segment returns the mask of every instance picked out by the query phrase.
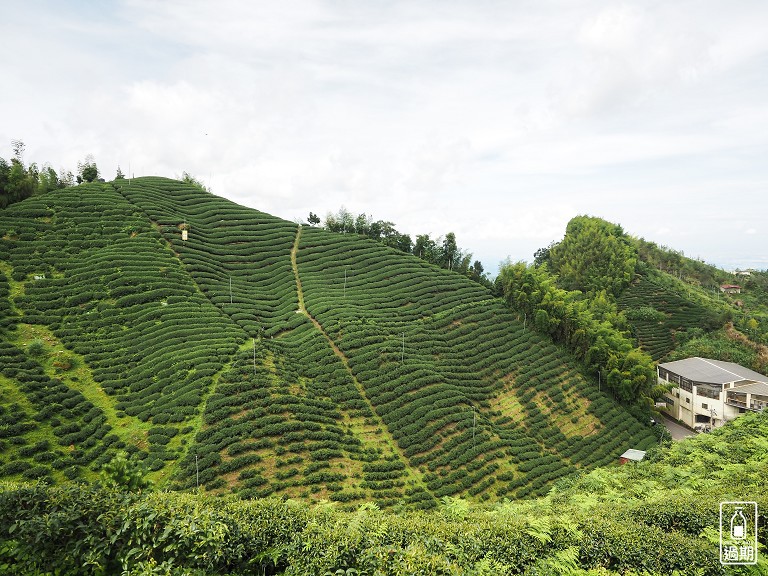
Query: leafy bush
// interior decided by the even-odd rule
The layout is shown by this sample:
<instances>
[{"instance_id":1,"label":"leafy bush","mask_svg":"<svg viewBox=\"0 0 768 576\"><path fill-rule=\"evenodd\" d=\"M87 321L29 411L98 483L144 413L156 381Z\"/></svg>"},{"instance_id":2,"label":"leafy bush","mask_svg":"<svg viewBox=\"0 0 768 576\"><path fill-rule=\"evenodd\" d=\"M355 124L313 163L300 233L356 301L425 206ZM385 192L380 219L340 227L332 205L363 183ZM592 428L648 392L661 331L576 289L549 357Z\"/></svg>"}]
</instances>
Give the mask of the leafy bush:
<instances>
[{"instance_id":1,"label":"leafy bush","mask_svg":"<svg viewBox=\"0 0 768 576\"><path fill-rule=\"evenodd\" d=\"M30 343L27 349L29 355L36 358L42 356L45 352L45 346L43 340L36 339Z\"/></svg>"}]
</instances>

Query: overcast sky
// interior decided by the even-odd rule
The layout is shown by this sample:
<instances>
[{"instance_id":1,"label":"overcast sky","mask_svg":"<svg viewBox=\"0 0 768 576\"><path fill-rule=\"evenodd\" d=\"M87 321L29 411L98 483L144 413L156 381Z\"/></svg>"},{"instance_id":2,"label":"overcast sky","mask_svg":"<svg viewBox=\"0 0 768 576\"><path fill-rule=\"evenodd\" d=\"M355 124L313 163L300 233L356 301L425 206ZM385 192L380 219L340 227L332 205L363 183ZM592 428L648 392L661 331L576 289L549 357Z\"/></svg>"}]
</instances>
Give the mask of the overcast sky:
<instances>
[{"instance_id":1,"label":"overcast sky","mask_svg":"<svg viewBox=\"0 0 768 576\"><path fill-rule=\"evenodd\" d=\"M0 45L3 55L0 100L0 156L10 159L12 138L27 143L26 160L75 170L77 163L92 153L105 179L113 179L118 165L127 173L175 177L186 170L212 187L213 193L293 221L340 208L394 222L402 232L439 235L455 231L460 246L470 251L493 273L502 259L531 261L534 250L562 237L569 218L586 213L621 224L626 231L725 268L768 266L768 1L676 1L304 0L256 1L118 1L0 0Z\"/></svg>"}]
</instances>

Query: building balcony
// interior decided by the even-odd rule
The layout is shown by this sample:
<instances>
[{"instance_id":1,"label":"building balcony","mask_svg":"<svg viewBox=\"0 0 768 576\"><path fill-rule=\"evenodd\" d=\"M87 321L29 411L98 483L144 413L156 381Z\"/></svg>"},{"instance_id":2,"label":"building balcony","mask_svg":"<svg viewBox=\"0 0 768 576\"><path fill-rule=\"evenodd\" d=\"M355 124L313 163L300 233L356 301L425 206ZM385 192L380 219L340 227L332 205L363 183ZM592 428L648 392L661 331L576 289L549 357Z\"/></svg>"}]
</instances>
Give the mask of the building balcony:
<instances>
[{"instance_id":1,"label":"building balcony","mask_svg":"<svg viewBox=\"0 0 768 576\"><path fill-rule=\"evenodd\" d=\"M726 404L735 407L745 409L752 411L758 412L765 407L759 403L752 402L749 406L744 402L730 398L726 398Z\"/></svg>"}]
</instances>

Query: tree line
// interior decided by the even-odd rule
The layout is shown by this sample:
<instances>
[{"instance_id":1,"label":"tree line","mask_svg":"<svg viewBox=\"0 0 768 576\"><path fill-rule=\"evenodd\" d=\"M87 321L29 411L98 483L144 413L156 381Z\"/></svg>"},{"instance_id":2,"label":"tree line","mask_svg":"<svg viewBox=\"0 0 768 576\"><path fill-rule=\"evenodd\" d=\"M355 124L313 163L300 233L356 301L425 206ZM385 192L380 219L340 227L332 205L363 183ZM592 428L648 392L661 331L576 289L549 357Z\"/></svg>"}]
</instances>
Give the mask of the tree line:
<instances>
[{"instance_id":1,"label":"tree line","mask_svg":"<svg viewBox=\"0 0 768 576\"><path fill-rule=\"evenodd\" d=\"M577 216L570 220L566 228L566 234L562 241L552 244L535 252L534 263L538 265L546 264L549 270L558 277L558 284L568 290L579 290L589 296L604 291L613 296L618 296L629 284L633 278L638 258L631 238L625 234L621 226L591 216Z\"/></svg>"},{"instance_id":2,"label":"tree line","mask_svg":"<svg viewBox=\"0 0 768 576\"><path fill-rule=\"evenodd\" d=\"M455 271L489 288L493 287L480 260L472 260L473 254L458 246L455 234L450 232L433 240L429 234L419 234L414 241L410 235L399 232L391 221L373 220L372 216L362 213L356 216L344 207L341 207L337 213L327 213L323 226L327 230L339 233L352 233L365 236L406 253L412 254L430 263L445 269ZM321 223L320 217L310 211L308 221L313 226Z\"/></svg>"},{"instance_id":3,"label":"tree line","mask_svg":"<svg viewBox=\"0 0 768 576\"><path fill-rule=\"evenodd\" d=\"M85 182L93 182L99 178L99 171L93 156L88 155L84 161L78 163L76 175L62 168L58 173L47 162L40 166L35 161L25 166L24 159L24 154L26 147L23 141L15 140L11 144L13 155L8 161L0 156L0 209L4 208L11 204L25 199L34 195L68 187Z\"/></svg>"},{"instance_id":4,"label":"tree line","mask_svg":"<svg viewBox=\"0 0 768 576\"><path fill-rule=\"evenodd\" d=\"M598 380L599 384L612 392L622 402L633 403L643 398L655 398L663 395L663 390L657 388L654 364L651 358L633 343L625 316L618 311L615 303L604 290L589 299L585 299L580 291L568 291L557 286L555 279L544 266L529 265L519 262L514 264L509 263L502 267L496 282L506 301L513 308L523 312L523 320L540 332L549 335L553 340L566 346L583 364L586 370Z\"/></svg>"},{"instance_id":5,"label":"tree line","mask_svg":"<svg viewBox=\"0 0 768 576\"><path fill-rule=\"evenodd\" d=\"M564 239L536 252L533 264L507 262L496 279L496 288L511 307L522 312L524 320L566 347L582 362L586 370L621 401L631 403L660 397L665 391L657 386L654 363L650 356L635 346L626 316L617 309L616 298L633 280L637 263L637 252L621 227L598 218L579 215L569 222Z\"/></svg>"}]
</instances>

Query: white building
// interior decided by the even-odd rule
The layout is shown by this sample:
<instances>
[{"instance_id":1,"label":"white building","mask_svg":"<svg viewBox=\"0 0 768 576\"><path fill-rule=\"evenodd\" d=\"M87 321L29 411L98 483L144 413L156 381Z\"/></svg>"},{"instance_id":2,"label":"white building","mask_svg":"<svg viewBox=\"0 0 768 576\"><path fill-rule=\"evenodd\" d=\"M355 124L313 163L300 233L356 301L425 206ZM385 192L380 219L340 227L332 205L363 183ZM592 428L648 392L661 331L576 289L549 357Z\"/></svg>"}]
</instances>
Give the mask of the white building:
<instances>
[{"instance_id":1,"label":"white building","mask_svg":"<svg viewBox=\"0 0 768 576\"><path fill-rule=\"evenodd\" d=\"M768 406L768 377L735 363L694 357L677 361L659 364L657 370L659 382L664 384L668 383L676 386L665 397L668 412L675 418L682 421L691 427L702 426L718 426L747 411L760 411Z\"/></svg>"}]
</instances>

